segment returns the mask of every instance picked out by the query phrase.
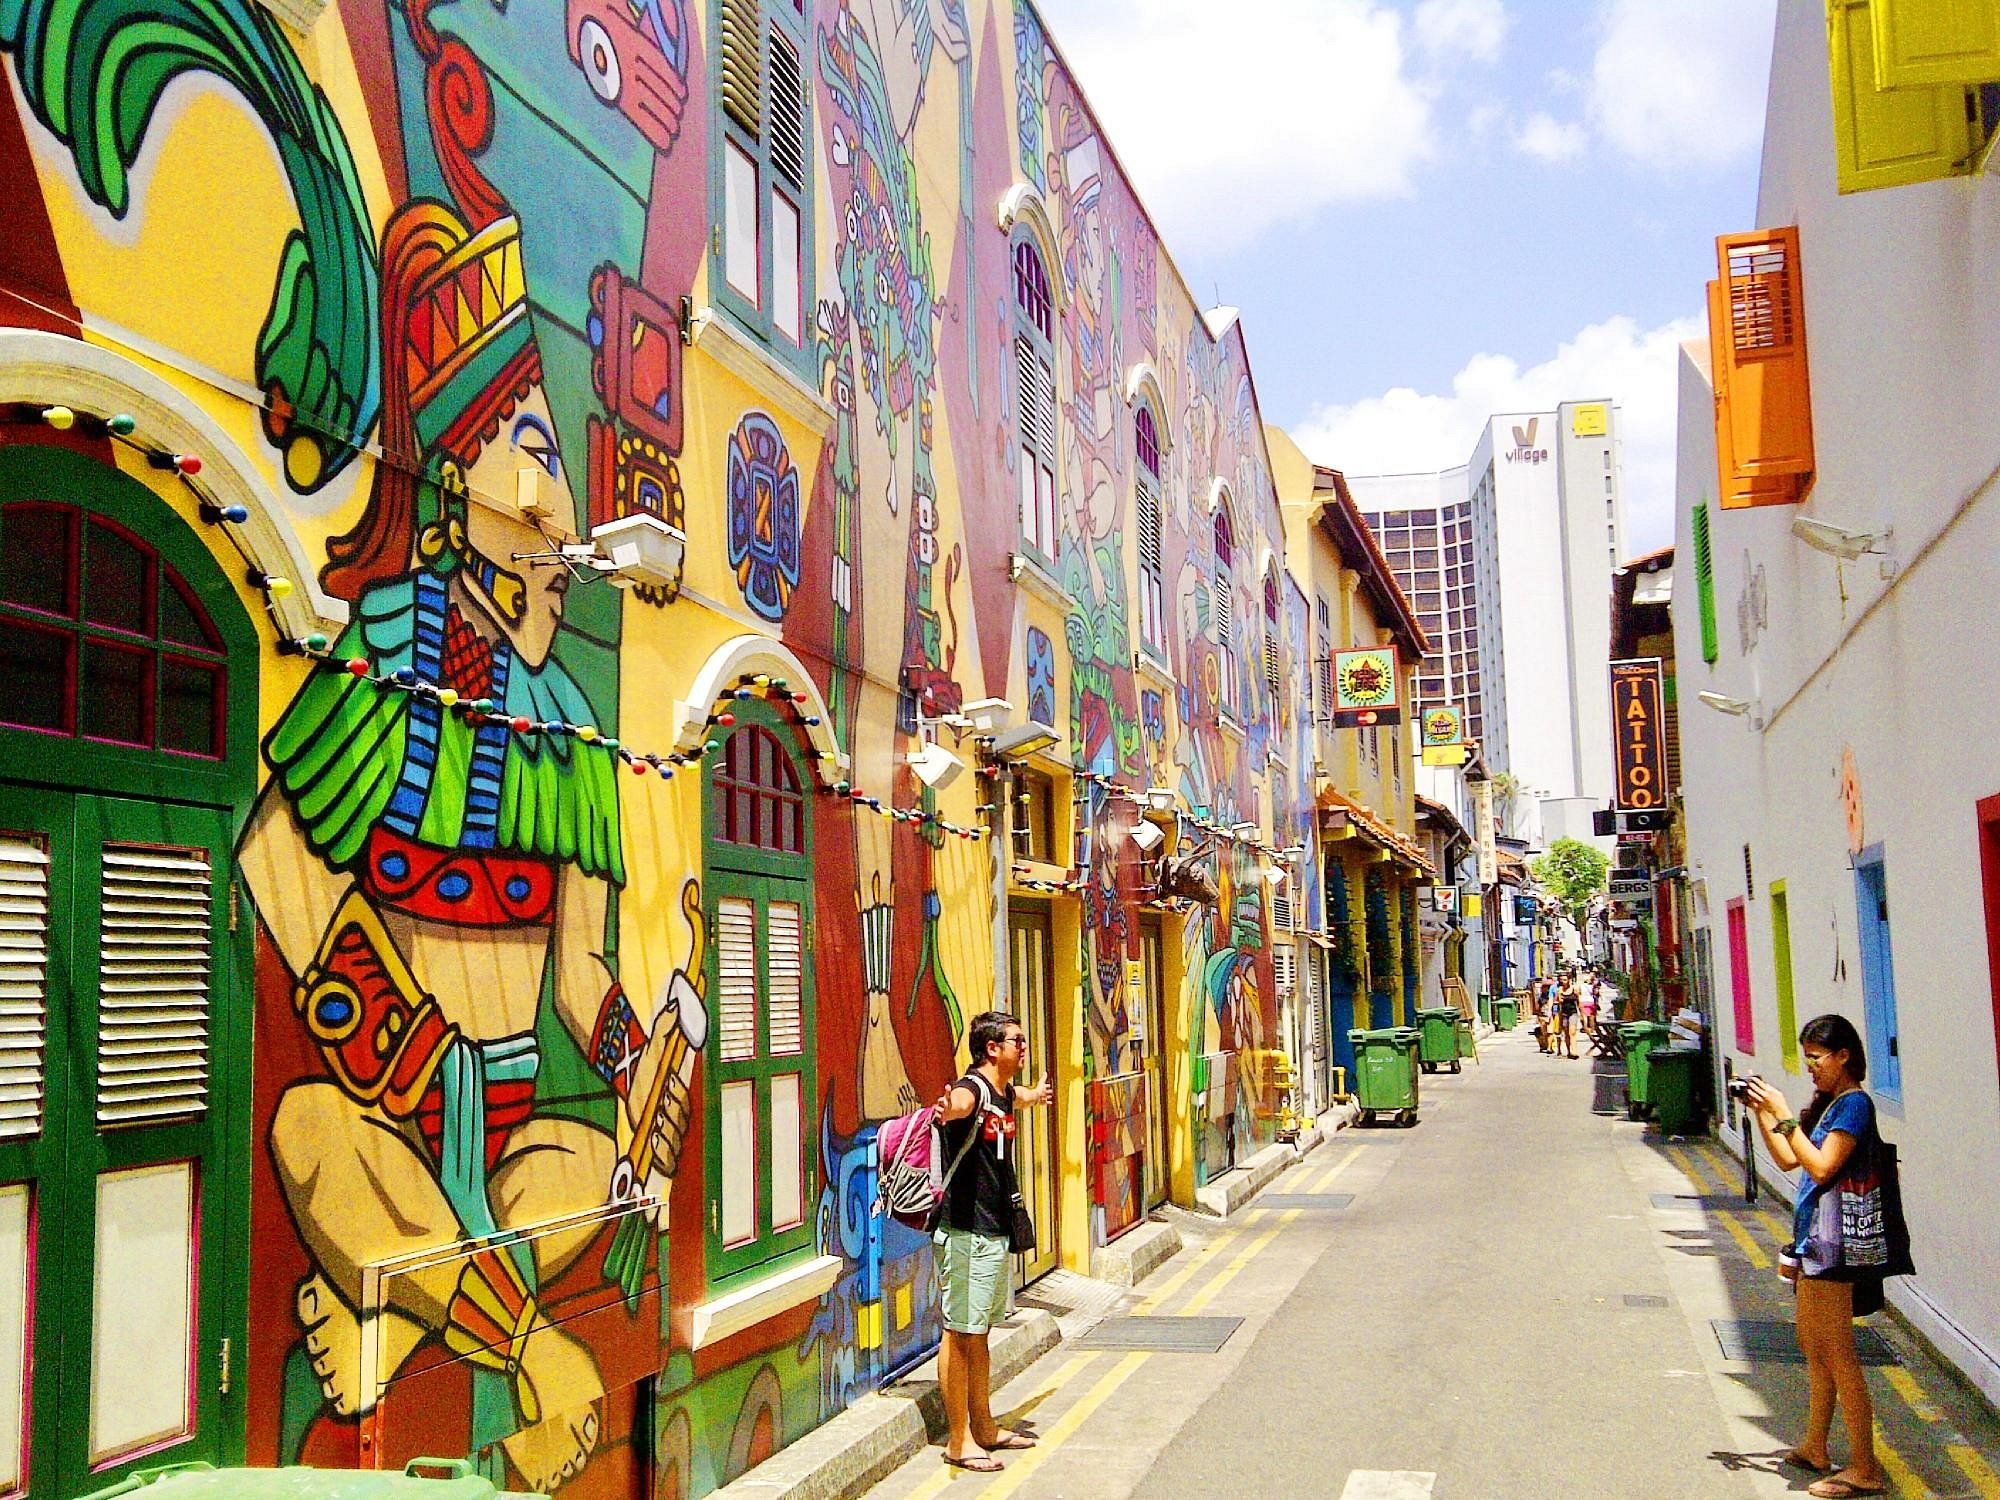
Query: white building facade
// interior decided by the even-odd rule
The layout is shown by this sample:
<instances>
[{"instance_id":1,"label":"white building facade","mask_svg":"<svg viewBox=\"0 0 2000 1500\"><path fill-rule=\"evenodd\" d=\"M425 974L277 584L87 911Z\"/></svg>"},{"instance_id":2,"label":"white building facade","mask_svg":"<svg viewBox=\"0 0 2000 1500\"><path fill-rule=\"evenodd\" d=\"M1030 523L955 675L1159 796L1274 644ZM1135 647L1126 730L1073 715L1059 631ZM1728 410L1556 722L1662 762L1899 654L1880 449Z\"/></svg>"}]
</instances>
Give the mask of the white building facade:
<instances>
[{"instance_id":1,"label":"white building facade","mask_svg":"<svg viewBox=\"0 0 2000 1500\"><path fill-rule=\"evenodd\" d=\"M1479 682L1487 764L1493 771L1511 773L1520 784L1511 831L1537 849L1562 836L1591 840L1590 811L1608 805L1613 790L1607 673L1610 580L1624 543L1617 409L1608 401L1578 401L1545 412L1496 415L1487 422L1466 465L1436 474L1348 477L1351 487L1427 628L1434 613L1451 636L1451 578L1424 566L1431 536L1439 537L1439 569L1465 561L1475 637L1444 656L1442 685L1462 703L1469 680ZM1453 550L1452 537L1463 534L1463 550Z\"/></svg>"},{"instance_id":2,"label":"white building facade","mask_svg":"<svg viewBox=\"0 0 2000 1500\"><path fill-rule=\"evenodd\" d=\"M1798 1059L1797 1028L1825 1011L1849 1016L1869 1047L1868 1081L1885 1137L1898 1144L1918 1275L1889 1283L1889 1300L1993 1399L2000 1397L2000 1113L2000 693L2000 618L1991 606L2000 556L2000 432L1992 420L1992 374L2000 364L2000 181L1981 175L1839 196L1835 173L1857 170L1847 126L1836 149L1825 8L1818 0L1780 0L1756 222L1790 257L1788 291L1741 260L1724 266L1719 344L1687 346L1681 365L1676 557L1689 560L1673 601L1696 953L1707 951L1720 1061L1729 1071L1769 1077L1801 1107L1811 1093ZM1795 393L1811 416L1810 464L1801 501L1720 510L1717 428L1729 435L1735 476L1755 468L1759 432ZM1736 393L1749 363L1794 351L1810 386L1761 395L1748 428ZM1750 314L1776 300L1786 317L1764 325Z\"/></svg>"}]
</instances>

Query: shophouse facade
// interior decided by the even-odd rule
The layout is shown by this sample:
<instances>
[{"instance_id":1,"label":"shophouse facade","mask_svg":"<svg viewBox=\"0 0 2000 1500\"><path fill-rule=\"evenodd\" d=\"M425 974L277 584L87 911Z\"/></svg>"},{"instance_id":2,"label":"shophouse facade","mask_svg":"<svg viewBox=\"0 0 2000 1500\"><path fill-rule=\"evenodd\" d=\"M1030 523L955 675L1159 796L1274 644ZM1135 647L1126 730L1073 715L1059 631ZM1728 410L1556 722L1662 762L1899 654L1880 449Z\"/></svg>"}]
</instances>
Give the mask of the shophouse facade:
<instances>
[{"instance_id":1,"label":"shophouse facade","mask_svg":"<svg viewBox=\"0 0 2000 1500\"><path fill-rule=\"evenodd\" d=\"M1299 711L1310 607L1284 577L1286 545L1242 330L1191 297L1035 12L1024 2L877 9L826 0L549 3L33 0L1 8L0 623L5 1022L0 1048L0 1384L21 1440L0 1452L0 1493L73 1494L175 1459L397 1468L414 1454L463 1455L506 1487L598 1496L705 1494L829 1418L936 1342L929 1245L872 1213L878 1124L935 1097L960 1068L971 1015L1011 1006L1058 1093L1019 1138L1039 1244L1016 1280L1071 1267L1274 1132L1281 1035L1269 871L1348 795L1397 811L1357 814L1348 913L1382 983L1400 987L1409 789L1393 734L1363 768ZM1339 592L1343 639L1420 638L1376 560ZM1168 891L1160 854L1205 861L1214 899ZM1288 877L1317 910L1318 860Z\"/></svg>"},{"instance_id":2,"label":"shophouse facade","mask_svg":"<svg viewBox=\"0 0 2000 1500\"><path fill-rule=\"evenodd\" d=\"M1312 792L1309 857L1315 860L1321 886L1316 961L1325 1046L1315 1059L1326 1090L1355 1077L1351 1030L1404 1024L1418 1004L1423 981L1419 897L1438 876L1416 835L1415 681L1430 653L1429 642L1338 471L1312 463L1285 434L1272 428L1267 436L1284 513L1290 571L1312 603L1306 653L1312 665L1310 743L1301 749ZM1339 652L1394 648L1399 676L1399 720L1362 727L1335 727Z\"/></svg>"},{"instance_id":3,"label":"shophouse facade","mask_svg":"<svg viewBox=\"0 0 2000 1500\"><path fill-rule=\"evenodd\" d=\"M1980 687L2000 648L1991 611L1967 605L1990 595L2000 535L1992 425L1980 373L2000 358L2000 198L1977 168L1992 125L1977 103L2000 75L1985 12L1886 0L1849 8L1780 0L1755 223L1719 240L1709 343L1683 350L1674 604L1693 923L1708 939L1723 1065L1770 1078L1803 1103L1798 1027L1824 1011L1847 1015L1866 1039L1869 1087L1884 1135L1898 1145L1917 1274L1888 1284L1891 1304L1991 1397L2000 1397L2000 1298L1988 1268L2000 1257L2000 1163L1981 1144L2000 1133L1995 1007L2000 963L2000 704ZM1918 35L1930 53L1919 68L1905 44Z\"/></svg>"}]
</instances>

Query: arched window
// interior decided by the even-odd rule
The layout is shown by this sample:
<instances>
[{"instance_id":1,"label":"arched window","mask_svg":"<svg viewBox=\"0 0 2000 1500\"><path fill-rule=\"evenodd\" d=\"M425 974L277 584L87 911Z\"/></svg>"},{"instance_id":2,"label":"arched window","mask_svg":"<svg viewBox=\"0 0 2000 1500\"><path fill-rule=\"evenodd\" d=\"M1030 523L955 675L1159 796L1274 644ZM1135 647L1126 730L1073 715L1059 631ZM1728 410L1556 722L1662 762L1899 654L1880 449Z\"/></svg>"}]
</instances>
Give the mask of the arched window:
<instances>
[{"instance_id":1,"label":"arched window","mask_svg":"<svg viewBox=\"0 0 2000 1500\"><path fill-rule=\"evenodd\" d=\"M755 703L731 703L739 722L724 742L709 792L705 884L712 942L709 1031L704 1089L712 1142L707 1264L710 1286L812 1251L811 1184L814 1180L816 1005L810 940L812 899L811 832L804 780L789 741L793 732L775 712Z\"/></svg>"},{"instance_id":2,"label":"arched window","mask_svg":"<svg viewBox=\"0 0 2000 1500\"><path fill-rule=\"evenodd\" d=\"M0 506L0 678L8 685L0 706L0 724L56 735L211 759L224 755L227 714L226 656L222 641L191 587L148 543L112 521L65 504L24 501Z\"/></svg>"},{"instance_id":3,"label":"arched window","mask_svg":"<svg viewBox=\"0 0 2000 1500\"><path fill-rule=\"evenodd\" d=\"M718 797L716 837L719 842L784 855L804 856L804 799L796 770L774 732L760 724L737 729L725 743L721 763L714 777Z\"/></svg>"},{"instance_id":4,"label":"arched window","mask_svg":"<svg viewBox=\"0 0 2000 1500\"><path fill-rule=\"evenodd\" d=\"M1053 369L1054 302L1045 265L1030 235L1018 234L1013 244L1016 393L1021 539L1026 550L1052 564L1057 556L1056 491L1056 393Z\"/></svg>"},{"instance_id":5,"label":"arched window","mask_svg":"<svg viewBox=\"0 0 2000 1500\"><path fill-rule=\"evenodd\" d=\"M1222 708L1233 711L1236 705L1236 681L1238 668L1233 629L1233 584L1234 542L1233 527L1226 504L1217 509L1214 526L1215 567L1211 592L1219 659L1220 699Z\"/></svg>"},{"instance_id":6,"label":"arched window","mask_svg":"<svg viewBox=\"0 0 2000 1500\"><path fill-rule=\"evenodd\" d=\"M1139 572L1139 622L1142 642L1164 657L1165 653L1162 518L1159 472L1160 462L1158 434L1152 407L1142 400L1134 414L1135 454L1135 507L1137 515Z\"/></svg>"},{"instance_id":7,"label":"arched window","mask_svg":"<svg viewBox=\"0 0 2000 1500\"><path fill-rule=\"evenodd\" d=\"M1263 669L1267 688L1275 704L1283 689L1279 620L1280 612L1280 589L1275 564L1267 570L1263 587L1264 634L1263 639Z\"/></svg>"}]
</instances>

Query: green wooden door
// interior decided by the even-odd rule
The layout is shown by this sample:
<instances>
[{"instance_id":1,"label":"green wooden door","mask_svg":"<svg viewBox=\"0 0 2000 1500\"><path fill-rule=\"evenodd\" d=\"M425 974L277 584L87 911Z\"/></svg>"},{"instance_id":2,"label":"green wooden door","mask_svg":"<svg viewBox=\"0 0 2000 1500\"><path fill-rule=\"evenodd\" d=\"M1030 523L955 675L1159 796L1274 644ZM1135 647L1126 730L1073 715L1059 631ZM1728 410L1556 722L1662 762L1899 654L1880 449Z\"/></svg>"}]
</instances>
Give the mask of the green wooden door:
<instances>
[{"instance_id":1,"label":"green wooden door","mask_svg":"<svg viewBox=\"0 0 2000 1500\"><path fill-rule=\"evenodd\" d=\"M229 816L223 810L149 803L0 784L0 1477L36 1494L75 1495L114 1482L142 1463L231 1458L240 1447L240 1398L229 1389L227 1329L239 1312L244 1269L227 1247L241 1244L240 1174L219 1149L230 1112L217 1059L232 1051L231 1028L244 1013L237 940L231 931Z\"/></svg>"}]
</instances>

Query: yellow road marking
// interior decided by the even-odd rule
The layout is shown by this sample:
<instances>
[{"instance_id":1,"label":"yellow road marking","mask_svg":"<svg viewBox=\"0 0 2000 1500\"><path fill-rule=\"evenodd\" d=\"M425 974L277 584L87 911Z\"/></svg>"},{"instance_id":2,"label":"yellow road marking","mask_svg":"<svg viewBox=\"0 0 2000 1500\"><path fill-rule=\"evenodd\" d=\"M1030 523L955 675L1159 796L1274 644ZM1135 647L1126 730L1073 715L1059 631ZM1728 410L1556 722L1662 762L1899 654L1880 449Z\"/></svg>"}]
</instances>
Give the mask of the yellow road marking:
<instances>
[{"instance_id":1,"label":"yellow road marking","mask_svg":"<svg viewBox=\"0 0 2000 1500\"><path fill-rule=\"evenodd\" d=\"M1882 1373L1887 1381L1913 1413L1925 1423L1937 1423L1941 1415L1907 1370L1899 1366L1883 1367Z\"/></svg>"},{"instance_id":2,"label":"yellow road marking","mask_svg":"<svg viewBox=\"0 0 2000 1500\"><path fill-rule=\"evenodd\" d=\"M984 1496L1001 1496L1011 1493L1033 1472L1054 1448L1074 1433L1150 1356L1147 1352L1136 1352L1127 1355L1114 1366L1040 1437L1037 1447L1026 1451L1008 1465L1005 1472L979 1491Z\"/></svg>"},{"instance_id":3,"label":"yellow road marking","mask_svg":"<svg viewBox=\"0 0 2000 1500\"><path fill-rule=\"evenodd\" d=\"M1934 1493L1914 1472L1896 1449L1888 1443L1879 1422L1874 1427L1874 1445L1878 1458L1899 1494L1907 1500L1935 1500Z\"/></svg>"},{"instance_id":4,"label":"yellow road marking","mask_svg":"<svg viewBox=\"0 0 2000 1500\"><path fill-rule=\"evenodd\" d=\"M1251 1220L1246 1216L1245 1221L1229 1228L1191 1257L1188 1264L1175 1273L1133 1308L1136 1314L1150 1313L1158 1309L1164 1301L1200 1271L1205 1268L1229 1245L1248 1230Z\"/></svg>"},{"instance_id":5,"label":"yellow road marking","mask_svg":"<svg viewBox=\"0 0 2000 1500\"><path fill-rule=\"evenodd\" d=\"M1742 1225L1731 1211L1711 1208L1707 1211L1711 1217L1722 1225L1755 1269L1770 1270L1772 1262L1766 1251ZM1711 1185L1697 1169L1689 1153L1669 1145L1666 1151L1692 1183L1706 1192Z\"/></svg>"},{"instance_id":6,"label":"yellow road marking","mask_svg":"<svg viewBox=\"0 0 2000 1500\"><path fill-rule=\"evenodd\" d=\"M2000 1495L2000 1478L1976 1448L1968 1444L1947 1444L1947 1452L1960 1469L1974 1485L1983 1500L1993 1500Z\"/></svg>"},{"instance_id":7,"label":"yellow road marking","mask_svg":"<svg viewBox=\"0 0 2000 1500\"><path fill-rule=\"evenodd\" d=\"M1243 1248L1230 1264L1203 1286L1180 1310L1180 1315L1191 1316L1197 1313L1275 1237L1297 1219L1301 1211L1296 1209L1283 1212L1276 1223Z\"/></svg>"}]
</instances>

